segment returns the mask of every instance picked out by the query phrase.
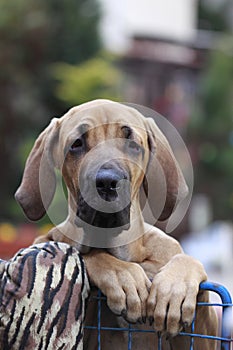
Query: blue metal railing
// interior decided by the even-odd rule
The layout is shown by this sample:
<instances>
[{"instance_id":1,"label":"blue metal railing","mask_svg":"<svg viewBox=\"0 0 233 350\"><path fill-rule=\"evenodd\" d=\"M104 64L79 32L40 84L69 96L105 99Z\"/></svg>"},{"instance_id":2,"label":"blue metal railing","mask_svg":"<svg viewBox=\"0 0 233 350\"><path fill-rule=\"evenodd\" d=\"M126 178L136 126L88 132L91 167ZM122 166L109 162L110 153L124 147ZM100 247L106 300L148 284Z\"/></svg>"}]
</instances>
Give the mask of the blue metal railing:
<instances>
[{"instance_id":1,"label":"blue metal railing","mask_svg":"<svg viewBox=\"0 0 233 350\"><path fill-rule=\"evenodd\" d=\"M233 306L231 296L228 290L222 285L210 282L203 282L200 286L200 290L207 290L215 293L219 295L221 302L219 303L206 303L200 302L196 305L201 306L209 307L211 306L216 307L220 307L222 311L220 335L214 336L195 333L195 317L191 327L191 333L184 332L180 332L179 335L191 338L190 339L190 350L194 350L194 344L195 338L206 339L210 339L217 342L221 349L222 350L231 350L233 342L231 328L233 324L232 309ZM101 291L98 291L98 294L95 298L98 304L97 321L97 326L90 326L86 325L85 329L93 330L97 330L97 339L98 345L97 349L101 350L101 333L104 331L113 331L117 332L121 331L128 332L128 350L133 350L132 343L132 335L135 333L155 333L156 331L150 328L147 330L142 330L135 328L130 324L126 327L105 327L101 325L101 304L103 300L106 300L106 297L102 295ZM158 350L162 350L162 336L158 331L157 333L158 341L157 346Z\"/></svg>"}]
</instances>

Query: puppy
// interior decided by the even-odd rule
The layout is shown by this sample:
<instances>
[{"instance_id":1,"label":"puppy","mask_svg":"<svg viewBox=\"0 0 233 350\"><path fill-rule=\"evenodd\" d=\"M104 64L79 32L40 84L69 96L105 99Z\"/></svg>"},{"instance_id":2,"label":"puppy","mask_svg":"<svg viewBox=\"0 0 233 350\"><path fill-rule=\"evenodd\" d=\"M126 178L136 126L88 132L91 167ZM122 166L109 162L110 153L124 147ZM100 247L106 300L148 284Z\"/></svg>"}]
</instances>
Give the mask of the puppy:
<instances>
[{"instance_id":1,"label":"puppy","mask_svg":"<svg viewBox=\"0 0 233 350\"><path fill-rule=\"evenodd\" d=\"M153 324L155 331L166 333L169 340L164 340L164 349L189 350L189 338L177 335L181 329L189 329L196 309L196 332L215 336L217 329L217 320L213 307L196 307L197 300L208 302L208 291L199 292L199 284L207 278L202 264L184 253L178 242L157 228L145 222L142 213L142 207L147 201L156 219L165 220L169 218L179 201L183 199L187 193L187 187L181 171L167 140L152 119L144 117L140 112L133 108L122 104L106 100L96 100L73 108L60 119L54 118L49 125L39 136L27 160L21 184L15 196L30 220L38 220L45 214L53 198L56 186L55 168L60 169L68 191L68 215L65 221L51 230L46 236L39 238L36 242L49 240L66 242L77 247L83 256L90 282L106 295L107 301L102 308L102 325L107 326L125 325L125 320L134 323L140 330ZM101 340L102 350L123 348L128 343L124 332L103 332ZM156 332L133 335L133 349L156 349ZM86 330L85 335L84 348L89 350L97 349L97 335ZM214 341L203 339L195 339L194 349L215 350ZM93 326L96 321L96 309L89 303L87 310L86 323Z\"/></svg>"}]
</instances>

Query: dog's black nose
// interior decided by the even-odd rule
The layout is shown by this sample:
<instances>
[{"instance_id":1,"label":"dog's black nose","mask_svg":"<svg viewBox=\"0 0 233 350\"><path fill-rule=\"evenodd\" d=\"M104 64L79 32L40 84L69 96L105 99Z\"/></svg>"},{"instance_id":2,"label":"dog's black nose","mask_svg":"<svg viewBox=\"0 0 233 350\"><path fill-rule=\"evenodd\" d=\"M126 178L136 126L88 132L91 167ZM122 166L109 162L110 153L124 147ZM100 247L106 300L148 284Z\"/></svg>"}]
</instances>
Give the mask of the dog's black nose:
<instances>
[{"instance_id":1,"label":"dog's black nose","mask_svg":"<svg viewBox=\"0 0 233 350\"><path fill-rule=\"evenodd\" d=\"M117 191L121 189L122 184L121 180L124 180L126 177L121 172L114 169L107 169L101 168L98 172L96 176L96 187L98 192L102 199L106 200L107 201L113 201L117 198L118 194Z\"/></svg>"}]
</instances>

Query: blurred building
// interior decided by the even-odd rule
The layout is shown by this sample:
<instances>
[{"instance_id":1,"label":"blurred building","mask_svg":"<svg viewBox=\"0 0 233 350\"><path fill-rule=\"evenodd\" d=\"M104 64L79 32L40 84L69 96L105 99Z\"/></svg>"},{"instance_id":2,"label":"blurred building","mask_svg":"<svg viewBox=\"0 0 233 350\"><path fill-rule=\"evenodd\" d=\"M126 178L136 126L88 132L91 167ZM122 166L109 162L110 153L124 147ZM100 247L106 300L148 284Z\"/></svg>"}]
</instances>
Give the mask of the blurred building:
<instances>
[{"instance_id":1,"label":"blurred building","mask_svg":"<svg viewBox=\"0 0 233 350\"><path fill-rule=\"evenodd\" d=\"M173 2L169 0L147 0L143 1L137 0L118 0L117 2L113 0L99 0L102 6L103 16L101 26L101 32L105 46L111 51L123 53L127 50L131 40L135 36L156 37L163 38L167 40L172 40L186 42L191 41L195 37L196 25L197 0L177 0Z\"/></svg>"},{"instance_id":2,"label":"blurred building","mask_svg":"<svg viewBox=\"0 0 233 350\"><path fill-rule=\"evenodd\" d=\"M208 49L213 46L216 34L210 32L197 30L197 0L178 0L174 2L167 0L162 1L148 0L143 1L137 0L120 0L116 2L112 0L101 0L104 15L101 26L101 32L105 46L109 50L122 55L121 66L125 75L125 80L123 88L123 94L126 101L145 105L156 110L169 119L181 133L184 132L193 107L198 86L199 73L205 65Z\"/></svg>"},{"instance_id":3,"label":"blurred building","mask_svg":"<svg viewBox=\"0 0 233 350\"><path fill-rule=\"evenodd\" d=\"M197 47L195 43L190 43L156 37L134 36L132 39L131 44L122 61L122 66L127 75L125 95L126 100L149 106L168 118L181 132L184 128L190 115L190 110L194 100L197 86L198 72L203 65L205 60L205 51Z\"/></svg>"}]
</instances>

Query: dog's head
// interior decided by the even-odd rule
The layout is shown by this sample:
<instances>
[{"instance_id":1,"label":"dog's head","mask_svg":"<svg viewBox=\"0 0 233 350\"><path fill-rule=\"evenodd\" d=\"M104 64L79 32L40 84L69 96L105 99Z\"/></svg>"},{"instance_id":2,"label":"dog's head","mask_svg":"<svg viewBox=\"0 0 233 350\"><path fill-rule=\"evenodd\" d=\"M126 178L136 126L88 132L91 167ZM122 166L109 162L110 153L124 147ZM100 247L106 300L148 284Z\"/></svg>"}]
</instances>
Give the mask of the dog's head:
<instances>
[{"instance_id":1,"label":"dog's head","mask_svg":"<svg viewBox=\"0 0 233 350\"><path fill-rule=\"evenodd\" d=\"M152 210L158 220L166 220L172 213L177 203L184 195L187 189L184 179L167 140L152 119L144 117L140 112L133 108L119 103L103 100L98 100L73 108L60 119L53 119L48 127L39 136L27 160L21 185L16 193L16 198L30 220L38 220L45 214L53 198L56 186L55 168L60 169L69 192L69 206L76 225L87 229L91 227L112 228L118 233L129 228L133 211L139 216L139 196L143 204L143 198L148 198L149 204L153 205Z\"/></svg>"}]
</instances>

